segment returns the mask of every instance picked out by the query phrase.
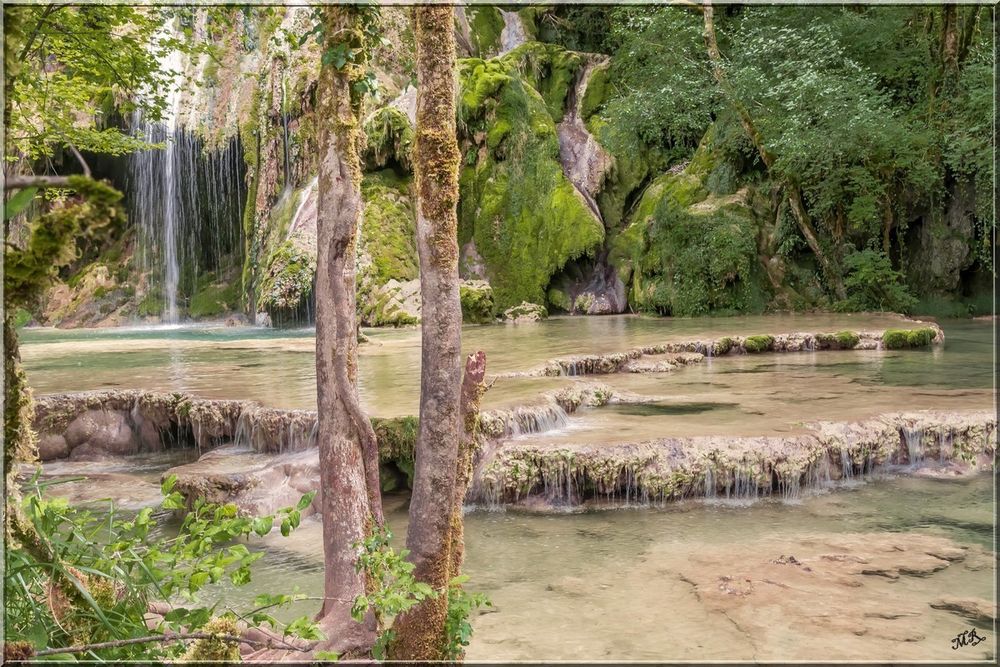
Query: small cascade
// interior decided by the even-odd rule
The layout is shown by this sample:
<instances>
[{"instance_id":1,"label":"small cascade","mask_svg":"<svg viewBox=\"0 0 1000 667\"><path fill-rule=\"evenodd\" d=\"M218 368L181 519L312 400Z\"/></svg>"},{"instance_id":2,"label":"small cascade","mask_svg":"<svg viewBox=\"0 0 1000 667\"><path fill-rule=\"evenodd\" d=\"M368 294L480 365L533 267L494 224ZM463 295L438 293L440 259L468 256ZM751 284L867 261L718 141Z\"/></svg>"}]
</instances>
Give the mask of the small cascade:
<instances>
[{"instance_id":1,"label":"small cascade","mask_svg":"<svg viewBox=\"0 0 1000 667\"><path fill-rule=\"evenodd\" d=\"M263 453L275 453L298 452L317 447L318 422L315 411L283 410L251 406L241 412L238 418L233 439L235 446Z\"/></svg>"},{"instance_id":2,"label":"small cascade","mask_svg":"<svg viewBox=\"0 0 1000 667\"><path fill-rule=\"evenodd\" d=\"M569 416L565 409L555 400L551 400L544 403L534 405L520 406L507 410L497 410L482 414L481 419L484 431L494 438L514 438L546 432L566 427L569 422Z\"/></svg>"},{"instance_id":3,"label":"small cascade","mask_svg":"<svg viewBox=\"0 0 1000 667\"><path fill-rule=\"evenodd\" d=\"M708 467L705 471L704 480L704 497L708 500L714 500L717 496L716 483L712 468Z\"/></svg>"},{"instance_id":4,"label":"small cascade","mask_svg":"<svg viewBox=\"0 0 1000 667\"><path fill-rule=\"evenodd\" d=\"M907 450L907 459L910 466L916 466L923 462L924 455L923 444L923 429L919 427L902 427L901 431L903 435Z\"/></svg>"},{"instance_id":5,"label":"small cascade","mask_svg":"<svg viewBox=\"0 0 1000 667\"><path fill-rule=\"evenodd\" d=\"M500 10L504 23L500 39L501 44L500 55L504 55L527 41L526 33L520 15L515 11L508 11Z\"/></svg>"},{"instance_id":6,"label":"small cascade","mask_svg":"<svg viewBox=\"0 0 1000 667\"><path fill-rule=\"evenodd\" d=\"M938 452L939 462L943 464L954 459L954 432L950 429L942 429L938 434L938 444L939 450Z\"/></svg>"}]
</instances>

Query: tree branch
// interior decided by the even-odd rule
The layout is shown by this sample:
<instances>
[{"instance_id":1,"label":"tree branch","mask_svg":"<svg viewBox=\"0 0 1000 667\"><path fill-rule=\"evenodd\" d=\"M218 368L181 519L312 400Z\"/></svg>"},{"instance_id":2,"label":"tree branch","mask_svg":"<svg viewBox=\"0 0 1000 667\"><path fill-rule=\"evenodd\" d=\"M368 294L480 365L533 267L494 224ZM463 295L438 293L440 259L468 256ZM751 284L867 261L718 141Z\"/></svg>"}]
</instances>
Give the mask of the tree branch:
<instances>
[{"instance_id":1,"label":"tree branch","mask_svg":"<svg viewBox=\"0 0 1000 667\"><path fill-rule=\"evenodd\" d=\"M118 640L91 644L79 645L63 648L54 648L44 649L35 653L35 657L68 653L72 654L81 653L97 650L147 643L191 640L202 639L215 639L225 641L242 643L254 646L273 648L270 643L229 635L223 635L204 632L166 634ZM283 648L307 653L307 649L298 648L286 643Z\"/></svg>"},{"instance_id":2,"label":"tree branch","mask_svg":"<svg viewBox=\"0 0 1000 667\"><path fill-rule=\"evenodd\" d=\"M5 177L4 190L22 189L31 187L48 188L62 188L69 187L69 177L65 176L58 176L17 175Z\"/></svg>"}]
</instances>

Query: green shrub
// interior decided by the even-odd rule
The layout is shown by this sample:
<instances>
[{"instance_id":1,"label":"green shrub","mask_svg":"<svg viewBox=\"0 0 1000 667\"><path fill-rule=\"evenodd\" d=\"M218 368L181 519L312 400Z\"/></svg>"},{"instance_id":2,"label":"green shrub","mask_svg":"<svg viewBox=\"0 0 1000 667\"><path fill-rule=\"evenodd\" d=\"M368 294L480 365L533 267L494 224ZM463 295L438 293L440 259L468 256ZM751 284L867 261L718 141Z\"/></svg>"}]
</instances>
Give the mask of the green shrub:
<instances>
[{"instance_id":1,"label":"green shrub","mask_svg":"<svg viewBox=\"0 0 1000 667\"><path fill-rule=\"evenodd\" d=\"M835 309L842 311L888 311L904 313L911 312L917 301L910 293L903 281L903 274L893 269L890 260L883 252L869 249L852 253L845 259L847 273L844 283L848 298L835 304Z\"/></svg>"},{"instance_id":2,"label":"green shrub","mask_svg":"<svg viewBox=\"0 0 1000 667\"><path fill-rule=\"evenodd\" d=\"M769 335L756 335L754 336L748 336L744 341L743 347L747 353L756 353L768 351L772 349L774 344L774 338Z\"/></svg>"},{"instance_id":3,"label":"green shrub","mask_svg":"<svg viewBox=\"0 0 1000 667\"><path fill-rule=\"evenodd\" d=\"M266 536L275 525L286 536L299 525L301 512L311 504L315 492L304 495L295 507L288 507L269 517L240 517L234 504L217 505L183 496L173 489L177 477L170 477L162 484L163 500L155 512L185 512L175 535L163 535L151 507L126 516L112 505L109 512L94 512L70 506L65 499L44 497L45 484L34 480L24 502L23 513L48 550L59 556L51 560L38 558L36 550L10 549L5 582L6 640L29 642L35 651L149 636L157 633L215 631L228 624L219 618L244 618L253 628L267 623L277 630L305 639L322 639L323 635L307 616L286 625L264 612L303 599L303 595L258 595L249 608L239 609L224 602L206 605L203 591L218 585L241 587L251 582L252 564L265 554L248 550L245 541L252 535ZM78 655L103 661L136 660L169 661L178 659L186 648L178 641L140 643L91 649ZM146 618L151 601L172 605L159 627L148 628Z\"/></svg>"}]
</instances>

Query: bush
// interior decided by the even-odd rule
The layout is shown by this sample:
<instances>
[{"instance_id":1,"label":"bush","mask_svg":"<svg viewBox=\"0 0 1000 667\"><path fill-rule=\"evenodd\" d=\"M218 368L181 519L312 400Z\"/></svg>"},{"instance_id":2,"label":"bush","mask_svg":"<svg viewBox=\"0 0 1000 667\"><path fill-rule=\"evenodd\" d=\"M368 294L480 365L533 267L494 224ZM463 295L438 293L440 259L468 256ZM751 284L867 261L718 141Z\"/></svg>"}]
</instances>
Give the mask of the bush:
<instances>
[{"instance_id":1,"label":"bush","mask_svg":"<svg viewBox=\"0 0 1000 667\"><path fill-rule=\"evenodd\" d=\"M251 609L234 610L222 603L206 606L200 603L198 592L227 579L237 587L251 582L251 565L264 555L250 550L238 539L267 534L276 522L284 536L299 525L300 511L311 503L313 494L304 495L296 507L283 508L277 515L255 518L238 516L235 504L217 505L196 500L174 536L160 534L151 507L125 518L112 505L106 513L71 507L65 499L43 497L44 484L35 481L24 502L24 513L52 557L40 561L30 549L10 549L5 580L6 641L30 643L32 651L150 636L159 633L208 631L229 624L223 619L240 617L256 627L266 623L276 629L308 639L321 637L315 625L305 616L285 626L264 611L306 598L301 595L258 595ZM87 656L101 660L167 660L179 658L186 648L181 641L158 641L90 650ZM160 511L186 510L186 503L181 494L172 491L176 477L164 481ZM173 607L156 629L148 628L145 620L150 601L168 602Z\"/></svg>"},{"instance_id":2,"label":"bush","mask_svg":"<svg viewBox=\"0 0 1000 667\"><path fill-rule=\"evenodd\" d=\"M769 335L748 336L744 341L743 347L747 353L756 353L768 351L772 349L774 344L774 338Z\"/></svg>"},{"instance_id":3,"label":"bush","mask_svg":"<svg viewBox=\"0 0 1000 667\"><path fill-rule=\"evenodd\" d=\"M917 302L903 282L903 274L894 270L888 257L882 252L869 249L852 253L845 259L847 274L844 285L848 295L846 299L835 304L835 309L843 311L890 311L904 313L910 313Z\"/></svg>"}]
</instances>

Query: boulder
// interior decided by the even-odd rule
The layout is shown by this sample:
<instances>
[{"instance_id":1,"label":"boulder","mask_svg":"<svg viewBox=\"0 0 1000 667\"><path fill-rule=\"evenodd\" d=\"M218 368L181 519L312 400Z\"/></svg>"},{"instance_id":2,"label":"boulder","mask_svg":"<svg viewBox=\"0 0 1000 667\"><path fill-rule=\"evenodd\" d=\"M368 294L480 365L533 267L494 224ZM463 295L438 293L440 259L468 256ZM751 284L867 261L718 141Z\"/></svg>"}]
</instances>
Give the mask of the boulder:
<instances>
[{"instance_id":1,"label":"boulder","mask_svg":"<svg viewBox=\"0 0 1000 667\"><path fill-rule=\"evenodd\" d=\"M548 314L544 306L524 301L519 305L511 307L504 311L504 321L514 323L536 322L546 318Z\"/></svg>"},{"instance_id":2,"label":"boulder","mask_svg":"<svg viewBox=\"0 0 1000 667\"><path fill-rule=\"evenodd\" d=\"M40 460L45 461L67 457L70 453L70 448L65 438L61 435L48 433L40 436L38 442L38 454Z\"/></svg>"},{"instance_id":3,"label":"boulder","mask_svg":"<svg viewBox=\"0 0 1000 667\"><path fill-rule=\"evenodd\" d=\"M70 423L64 435L66 443L74 451L83 446L89 446L87 451L94 450L113 455L133 454L139 450L139 442L130 425L127 413L117 410L108 410L90 409L79 415Z\"/></svg>"}]
</instances>

